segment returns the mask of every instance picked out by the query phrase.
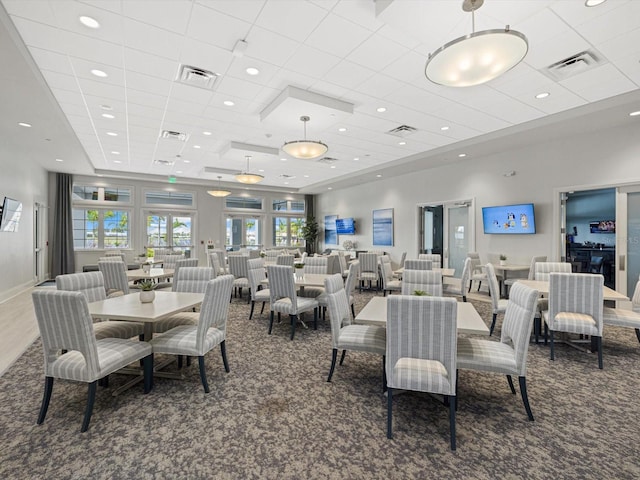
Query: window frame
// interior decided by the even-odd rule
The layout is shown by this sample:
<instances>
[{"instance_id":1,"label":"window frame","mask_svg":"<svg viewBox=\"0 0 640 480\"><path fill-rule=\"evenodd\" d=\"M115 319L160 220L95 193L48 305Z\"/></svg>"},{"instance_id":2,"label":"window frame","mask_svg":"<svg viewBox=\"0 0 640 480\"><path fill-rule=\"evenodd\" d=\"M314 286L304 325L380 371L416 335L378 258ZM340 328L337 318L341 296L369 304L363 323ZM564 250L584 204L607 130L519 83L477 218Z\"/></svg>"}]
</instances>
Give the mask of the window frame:
<instances>
[{"instance_id":1,"label":"window frame","mask_svg":"<svg viewBox=\"0 0 640 480\"><path fill-rule=\"evenodd\" d=\"M75 228L73 228L73 234L74 251L90 252L99 251L106 251L118 249L125 250L132 250L132 236L133 208L108 208L111 206L83 205L72 205L72 224L77 220L73 216L73 210L80 210L85 211L94 210L98 212L97 227L97 246L92 248L75 246ZM104 216L107 211L115 211L122 212L127 215L127 224L126 247L120 246L109 247L104 245L106 238L104 224L105 220ZM86 227L86 215L83 219Z\"/></svg>"}]
</instances>

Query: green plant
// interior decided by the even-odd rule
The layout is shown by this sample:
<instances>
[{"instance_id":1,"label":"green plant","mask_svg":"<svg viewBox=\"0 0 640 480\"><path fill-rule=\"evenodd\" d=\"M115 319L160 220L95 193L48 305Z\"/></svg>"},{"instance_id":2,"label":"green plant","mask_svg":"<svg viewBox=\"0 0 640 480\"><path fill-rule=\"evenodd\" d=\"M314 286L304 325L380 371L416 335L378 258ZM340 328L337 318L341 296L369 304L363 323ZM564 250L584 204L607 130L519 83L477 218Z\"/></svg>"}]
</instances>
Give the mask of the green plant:
<instances>
[{"instance_id":1,"label":"green plant","mask_svg":"<svg viewBox=\"0 0 640 480\"><path fill-rule=\"evenodd\" d=\"M504 254L500 254L499 258L502 262L503 261L507 260L507 256Z\"/></svg>"},{"instance_id":2,"label":"green plant","mask_svg":"<svg viewBox=\"0 0 640 480\"><path fill-rule=\"evenodd\" d=\"M294 266L296 269L300 269L304 268L304 264L300 263L295 263Z\"/></svg>"},{"instance_id":3,"label":"green plant","mask_svg":"<svg viewBox=\"0 0 640 480\"><path fill-rule=\"evenodd\" d=\"M416 296L429 296L431 295L426 292L421 290L414 290L413 295Z\"/></svg>"},{"instance_id":4,"label":"green plant","mask_svg":"<svg viewBox=\"0 0 640 480\"><path fill-rule=\"evenodd\" d=\"M301 229L301 237L305 240L306 244L306 250L308 254L313 254L315 251L315 247L316 243L319 233L319 227L317 222L314 216L308 216L304 224Z\"/></svg>"},{"instance_id":5,"label":"green plant","mask_svg":"<svg viewBox=\"0 0 640 480\"><path fill-rule=\"evenodd\" d=\"M140 281L139 285L141 290L144 291L150 291L154 289L154 283L150 280L146 279L148 280L144 280Z\"/></svg>"}]
</instances>

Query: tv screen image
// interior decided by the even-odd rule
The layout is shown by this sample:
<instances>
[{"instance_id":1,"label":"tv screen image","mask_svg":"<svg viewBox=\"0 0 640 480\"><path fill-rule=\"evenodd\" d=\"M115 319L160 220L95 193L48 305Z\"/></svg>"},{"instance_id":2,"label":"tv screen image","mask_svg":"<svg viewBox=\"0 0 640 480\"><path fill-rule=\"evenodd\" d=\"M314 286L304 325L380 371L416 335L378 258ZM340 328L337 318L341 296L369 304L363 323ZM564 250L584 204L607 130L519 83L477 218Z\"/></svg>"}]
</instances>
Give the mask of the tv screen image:
<instances>
[{"instance_id":1,"label":"tv screen image","mask_svg":"<svg viewBox=\"0 0 640 480\"><path fill-rule=\"evenodd\" d=\"M615 234L616 223L615 220L602 220L600 221L590 222L590 233L608 233Z\"/></svg>"},{"instance_id":2,"label":"tv screen image","mask_svg":"<svg viewBox=\"0 0 640 480\"><path fill-rule=\"evenodd\" d=\"M527 204L522 204L486 207L482 207L484 234L536 234L534 206L531 202Z\"/></svg>"},{"instance_id":3,"label":"tv screen image","mask_svg":"<svg viewBox=\"0 0 640 480\"><path fill-rule=\"evenodd\" d=\"M22 210L22 203L9 197L5 197L4 200L0 222L0 231L7 232L17 232Z\"/></svg>"},{"instance_id":4,"label":"tv screen image","mask_svg":"<svg viewBox=\"0 0 640 480\"><path fill-rule=\"evenodd\" d=\"M345 218L343 219L336 219L336 226L337 234L342 235L348 235L355 234L355 220L352 218Z\"/></svg>"}]
</instances>

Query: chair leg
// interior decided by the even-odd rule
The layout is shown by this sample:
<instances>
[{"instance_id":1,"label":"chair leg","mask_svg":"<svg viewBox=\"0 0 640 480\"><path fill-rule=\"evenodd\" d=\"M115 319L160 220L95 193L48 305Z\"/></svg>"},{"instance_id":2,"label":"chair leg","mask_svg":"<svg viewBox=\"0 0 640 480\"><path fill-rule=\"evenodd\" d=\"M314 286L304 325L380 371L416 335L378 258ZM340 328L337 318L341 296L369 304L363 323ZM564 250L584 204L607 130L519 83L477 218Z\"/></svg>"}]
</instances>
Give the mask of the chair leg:
<instances>
[{"instance_id":1,"label":"chair leg","mask_svg":"<svg viewBox=\"0 0 640 480\"><path fill-rule=\"evenodd\" d=\"M209 393L209 388L206 376L206 370L205 365L204 356L200 356L198 357L199 363L199 371L201 379L201 381L203 385L205 393Z\"/></svg>"},{"instance_id":2,"label":"chair leg","mask_svg":"<svg viewBox=\"0 0 640 480\"><path fill-rule=\"evenodd\" d=\"M386 357L384 354L382 357L382 369L383 389L383 393L387 391L387 387L386 368Z\"/></svg>"},{"instance_id":3,"label":"chair leg","mask_svg":"<svg viewBox=\"0 0 640 480\"><path fill-rule=\"evenodd\" d=\"M272 328L274 320L274 312L275 311L271 310L270 315L270 319L268 332L269 336L272 332Z\"/></svg>"},{"instance_id":4,"label":"chair leg","mask_svg":"<svg viewBox=\"0 0 640 480\"><path fill-rule=\"evenodd\" d=\"M520 375L519 380L520 390L522 398L528 417L530 421L535 421L529 404L526 383L526 377Z\"/></svg>"},{"instance_id":5,"label":"chair leg","mask_svg":"<svg viewBox=\"0 0 640 480\"><path fill-rule=\"evenodd\" d=\"M383 297L386 297L387 292L386 288L384 291L383 289Z\"/></svg>"},{"instance_id":6,"label":"chair leg","mask_svg":"<svg viewBox=\"0 0 640 480\"><path fill-rule=\"evenodd\" d=\"M456 450L456 432L455 428L456 406L456 396L453 395L448 397L449 399L449 405L450 427L450 436L451 450L454 451Z\"/></svg>"},{"instance_id":7,"label":"chair leg","mask_svg":"<svg viewBox=\"0 0 640 480\"><path fill-rule=\"evenodd\" d=\"M249 287L248 294L248 298L247 303L248 305L251 301L251 290Z\"/></svg>"},{"instance_id":8,"label":"chair leg","mask_svg":"<svg viewBox=\"0 0 640 480\"><path fill-rule=\"evenodd\" d=\"M481 281L478 281L478 286L477 291L480 291L481 285Z\"/></svg>"},{"instance_id":9,"label":"chair leg","mask_svg":"<svg viewBox=\"0 0 640 480\"><path fill-rule=\"evenodd\" d=\"M467 302L467 298L466 295L464 295L462 296L463 302Z\"/></svg>"},{"instance_id":10,"label":"chair leg","mask_svg":"<svg viewBox=\"0 0 640 480\"><path fill-rule=\"evenodd\" d=\"M534 331L535 343L539 345L539 337L541 330L541 318L535 317L534 318Z\"/></svg>"},{"instance_id":11,"label":"chair leg","mask_svg":"<svg viewBox=\"0 0 640 480\"><path fill-rule=\"evenodd\" d=\"M289 339L293 340L294 338L298 316L296 315L290 315L291 327L291 338ZM317 313L318 312L314 313L314 317L316 318Z\"/></svg>"},{"instance_id":12,"label":"chair leg","mask_svg":"<svg viewBox=\"0 0 640 480\"><path fill-rule=\"evenodd\" d=\"M469 282L468 292L466 293L469 293L472 287L472 285L473 281L471 279Z\"/></svg>"},{"instance_id":13,"label":"chair leg","mask_svg":"<svg viewBox=\"0 0 640 480\"><path fill-rule=\"evenodd\" d=\"M392 388L388 388L387 393L387 437L388 439L392 439L392 393L393 389Z\"/></svg>"},{"instance_id":14,"label":"chair leg","mask_svg":"<svg viewBox=\"0 0 640 480\"><path fill-rule=\"evenodd\" d=\"M144 393L147 394L152 390L153 386L153 353L143 358L144 387Z\"/></svg>"},{"instance_id":15,"label":"chair leg","mask_svg":"<svg viewBox=\"0 0 640 480\"><path fill-rule=\"evenodd\" d=\"M506 375L508 382L510 388L512 393L513 394L515 395L516 393L512 379L511 375Z\"/></svg>"},{"instance_id":16,"label":"chair leg","mask_svg":"<svg viewBox=\"0 0 640 480\"><path fill-rule=\"evenodd\" d=\"M598 361L599 369L603 369L602 342L602 337L596 337L597 346L598 350Z\"/></svg>"},{"instance_id":17,"label":"chair leg","mask_svg":"<svg viewBox=\"0 0 640 480\"><path fill-rule=\"evenodd\" d=\"M81 429L81 432L86 432L88 428L92 413L95 401L95 397L97 385L97 381L89 383L88 389L87 404L83 421Z\"/></svg>"},{"instance_id":18,"label":"chair leg","mask_svg":"<svg viewBox=\"0 0 640 480\"><path fill-rule=\"evenodd\" d=\"M640 328L636 328L635 331L638 341L640 342Z\"/></svg>"},{"instance_id":19,"label":"chair leg","mask_svg":"<svg viewBox=\"0 0 640 480\"><path fill-rule=\"evenodd\" d=\"M551 360L555 360L554 349L554 331L552 330L549 331L550 345L550 358Z\"/></svg>"},{"instance_id":20,"label":"chair leg","mask_svg":"<svg viewBox=\"0 0 640 480\"><path fill-rule=\"evenodd\" d=\"M37 424L41 424L44 422L47 412L52 392L53 385L54 381L54 377L45 377L45 385L43 397L41 407L37 421Z\"/></svg>"},{"instance_id":21,"label":"chair leg","mask_svg":"<svg viewBox=\"0 0 640 480\"><path fill-rule=\"evenodd\" d=\"M318 312L320 307L314 309L314 330L317 330Z\"/></svg>"},{"instance_id":22,"label":"chair leg","mask_svg":"<svg viewBox=\"0 0 640 480\"><path fill-rule=\"evenodd\" d=\"M353 319L355 320L355 316L356 317L354 304L352 302L351 306L351 310ZM638 340L640 341L640 330L638 329L636 329L636 332L638 336Z\"/></svg>"},{"instance_id":23,"label":"chair leg","mask_svg":"<svg viewBox=\"0 0 640 480\"><path fill-rule=\"evenodd\" d=\"M228 374L230 371L226 354L226 347L225 340L223 340L220 344L221 353L225 370Z\"/></svg>"},{"instance_id":24,"label":"chair leg","mask_svg":"<svg viewBox=\"0 0 640 480\"><path fill-rule=\"evenodd\" d=\"M255 304L255 302L253 301L251 301L251 306L249 320L251 320L253 315Z\"/></svg>"},{"instance_id":25,"label":"chair leg","mask_svg":"<svg viewBox=\"0 0 640 480\"><path fill-rule=\"evenodd\" d=\"M548 342L548 326L546 322L544 324L544 345L546 346Z\"/></svg>"},{"instance_id":26,"label":"chair leg","mask_svg":"<svg viewBox=\"0 0 640 480\"><path fill-rule=\"evenodd\" d=\"M177 363L178 369L181 369L183 366L183 357L182 355L178 355L177 358Z\"/></svg>"},{"instance_id":27,"label":"chair leg","mask_svg":"<svg viewBox=\"0 0 640 480\"><path fill-rule=\"evenodd\" d=\"M187 355L186 357L185 355L186 359L186 364L188 368L191 364L191 357Z\"/></svg>"},{"instance_id":28,"label":"chair leg","mask_svg":"<svg viewBox=\"0 0 640 480\"><path fill-rule=\"evenodd\" d=\"M261 316L263 314L266 302L262 302L261 313L260 311Z\"/></svg>"},{"instance_id":29,"label":"chair leg","mask_svg":"<svg viewBox=\"0 0 640 480\"><path fill-rule=\"evenodd\" d=\"M342 366L346 355L346 350L343 349L341 356L340 363L341 367Z\"/></svg>"},{"instance_id":30,"label":"chair leg","mask_svg":"<svg viewBox=\"0 0 640 480\"><path fill-rule=\"evenodd\" d=\"M492 334L496 323L497 317L497 313L493 313L491 326L490 327L490 337Z\"/></svg>"},{"instance_id":31,"label":"chair leg","mask_svg":"<svg viewBox=\"0 0 640 480\"><path fill-rule=\"evenodd\" d=\"M337 351L338 351L335 347L332 351L332 361L329 374L327 381L328 382L330 382L333 374L334 372L337 356Z\"/></svg>"}]
</instances>

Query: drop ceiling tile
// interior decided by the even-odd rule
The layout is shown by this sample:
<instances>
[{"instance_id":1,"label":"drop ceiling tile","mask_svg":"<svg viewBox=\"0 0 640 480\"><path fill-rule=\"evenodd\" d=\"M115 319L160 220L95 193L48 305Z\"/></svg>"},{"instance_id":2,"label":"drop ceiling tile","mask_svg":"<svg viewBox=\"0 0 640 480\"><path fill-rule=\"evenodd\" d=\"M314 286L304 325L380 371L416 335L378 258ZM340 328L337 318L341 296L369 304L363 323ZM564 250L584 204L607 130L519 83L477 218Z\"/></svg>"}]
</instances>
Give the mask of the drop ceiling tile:
<instances>
[{"instance_id":1,"label":"drop ceiling tile","mask_svg":"<svg viewBox=\"0 0 640 480\"><path fill-rule=\"evenodd\" d=\"M166 105L166 97L164 96L156 95L143 90L136 90L128 87L127 92L127 101L129 105L134 104L159 109L164 109Z\"/></svg>"},{"instance_id":2,"label":"drop ceiling tile","mask_svg":"<svg viewBox=\"0 0 640 480\"><path fill-rule=\"evenodd\" d=\"M190 22L188 27L187 36L205 43L216 46L231 52L237 40L245 38L250 30L251 24L207 7L201 4L194 4Z\"/></svg>"},{"instance_id":3,"label":"drop ceiling tile","mask_svg":"<svg viewBox=\"0 0 640 480\"><path fill-rule=\"evenodd\" d=\"M340 61L339 57L327 54L316 49L302 45L290 59L286 63L285 68L306 75L317 78L321 78L329 72Z\"/></svg>"},{"instance_id":4,"label":"drop ceiling tile","mask_svg":"<svg viewBox=\"0 0 640 480\"><path fill-rule=\"evenodd\" d=\"M304 42L307 38L320 24L327 15L327 11L315 5L305 2L275 2L267 2L256 20L256 24L270 31L275 32L297 41ZM290 20L295 18L295 22Z\"/></svg>"},{"instance_id":5,"label":"drop ceiling tile","mask_svg":"<svg viewBox=\"0 0 640 480\"><path fill-rule=\"evenodd\" d=\"M197 115L202 115L206 108L204 104L197 103L180 100L173 98L169 98L166 107L167 112L179 112L185 114Z\"/></svg>"},{"instance_id":6,"label":"drop ceiling tile","mask_svg":"<svg viewBox=\"0 0 640 480\"><path fill-rule=\"evenodd\" d=\"M559 82L564 86L589 101L597 101L612 95L621 94L636 89L637 85L627 78L611 64L606 64Z\"/></svg>"},{"instance_id":7,"label":"drop ceiling tile","mask_svg":"<svg viewBox=\"0 0 640 480\"><path fill-rule=\"evenodd\" d=\"M119 101L124 101L125 95L125 90L122 86L112 85L88 79L79 78L78 83L83 94L86 95L98 96Z\"/></svg>"},{"instance_id":8,"label":"drop ceiling tile","mask_svg":"<svg viewBox=\"0 0 640 480\"><path fill-rule=\"evenodd\" d=\"M183 42L183 36L140 22L125 17L123 20L124 28L124 45L131 48L150 54L173 60L179 59L181 49ZM120 50L120 56L122 55Z\"/></svg>"},{"instance_id":9,"label":"drop ceiling tile","mask_svg":"<svg viewBox=\"0 0 640 480\"><path fill-rule=\"evenodd\" d=\"M289 85L304 89L310 88L318 79L303 73L299 73L288 69L282 69L274 75L272 79L268 82L267 87L272 88L280 92Z\"/></svg>"},{"instance_id":10,"label":"drop ceiling tile","mask_svg":"<svg viewBox=\"0 0 640 480\"><path fill-rule=\"evenodd\" d=\"M636 58L640 59L640 28L631 31L617 36L605 42L598 45L598 51L604 55L609 61L616 63L617 60L625 58L631 55L635 54Z\"/></svg>"},{"instance_id":11,"label":"drop ceiling tile","mask_svg":"<svg viewBox=\"0 0 640 480\"><path fill-rule=\"evenodd\" d=\"M181 34L185 34L192 8L192 2L187 0L154 0L153 8L149 8L149 2L146 0L128 0L122 3L123 14L128 17L153 26Z\"/></svg>"},{"instance_id":12,"label":"drop ceiling tile","mask_svg":"<svg viewBox=\"0 0 640 480\"><path fill-rule=\"evenodd\" d=\"M191 38L185 38L182 51L180 57L180 63L211 71L220 75L224 75L227 71L233 59L231 52L215 46L206 44ZM176 64L176 76L178 66Z\"/></svg>"},{"instance_id":13,"label":"drop ceiling tile","mask_svg":"<svg viewBox=\"0 0 640 480\"><path fill-rule=\"evenodd\" d=\"M365 67L377 70L382 70L388 65L394 62L396 59L409 52L409 49L380 35L373 35L365 41L350 54L346 58Z\"/></svg>"},{"instance_id":14,"label":"drop ceiling tile","mask_svg":"<svg viewBox=\"0 0 640 480\"><path fill-rule=\"evenodd\" d=\"M247 56L239 58L233 57L233 60L226 74L264 87L270 80L280 69L278 66L259 60L254 59ZM250 75L246 72L247 68L255 68L259 70L259 75Z\"/></svg>"},{"instance_id":15,"label":"drop ceiling tile","mask_svg":"<svg viewBox=\"0 0 640 480\"><path fill-rule=\"evenodd\" d=\"M400 81L412 83L421 88L430 83L425 76L425 68L427 57L426 55L422 55L414 51L409 51L402 55L381 70L385 74Z\"/></svg>"},{"instance_id":16,"label":"drop ceiling tile","mask_svg":"<svg viewBox=\"0 0 640 480\"><path fill-rule=\"evenodd\" d=\"M150 76L135 72L128 72L126 76L127 89L138 90L142 91L143 90L150 94L161 96L167 96L171 90L173 83L168 80Z\"/></svg>"},{"instance_id":17,"label":"drop ceiling tile","mask_svg":"<svg viewBox=\"0 0 640 480\"><path fill-rule=\"evenodd\" d=\"M330 97L344 100L350 103L348 99L349 97L350 90L342 86L331 83L327 81L322 80L314 83L310 89L311 91Z\"/></svg>"},{"instance_id":18,"label":"drop ceiling tile","mask_svg":"<svg viewBox=\"0 0 640 480\"><path fill-rule=\"evenodd\" d=\"M536 69L541 69L547 67L552 64L591 48L591 45L582 37L573 31L567 31L555 37L550 37L546 40L540 41L530 48L525 60L527 64Z\"/></svg>"},{"instance_id":19,"label":"drop ceiling tile","mask_svg":"<svg viewBox=\"0 0 640 480\"><path fill-rule=\"evenodd\" d=\"M385 22L377 18L376 19L375 3L368 0L353 0L345 2L340 2L334 7L333 12L362 26L373 32L384 26Z\"/></svg>"},{"instance_id":20,"label":"drop ceiling tile","mask_svg":"<svg viewBox=\"0 0 640 480\"><path fill-rule=\"evenodd\" d=\"M9 15L28 18L39 23L55 26L56 24L55 15L48 3L42 2L39 6L39 8L33 8L33 3L22 0L3 0L4 7Z\"/></svg>"},{"instance_id":21,"label":"drop ceiling tile","mask_svg":"<svg viewBox=\"0 0 640 480\"><path fill-rule=\"evenodd\" d=\"M176 76L178 69L178 62L174 60L168 60L168 59L129 48L123 48L124 58L124 65L127 72L136 72L168 80L173 80Z\"/></svg>"},{"instance_id":22,"label":"drop ceiling tile","mask_svg":"<svg viewBox=\"0 0 640 480\"><path fill-rule=\"evenodd\" d=\"M73 71L71 68L69 61L68 56L63 54L35 47L31 47L29 50L36 63L41 70L46 70L67 75L73 75Z\"/></svg>"},{"instance_id":23,"label":"drop ceiling tile","mask_svg":"<svg viewBox=\"0 0 640 480\"><path fill-rule=\"evenodd\" d=\"M99 62L73 57L68 57L72 68L72 70L77 78L92 80L101 83L115 86L124 87L124 78L122 69L107 65L104 65ZM107 77L97 77L90 72L94 69L100 70L107 74Z\"/></svg>"},{"instance_id":24,"label":"drop ceiling tile","mask_svg":"<svg viewBox=\"0 0 640 480\"><path fill-rule=\"evenodd\" d=\"M376 72L375 71L346 60L343 60L333 67L323 78L323 80L327 81L346 88L353 89L362 83L376 77Z\"/></svg>"},{"instance_id":25,"label":"drop ceiling tile","mask_svg":"<svg viewBox=\"0 0 640 480\"><path fill-rule=\"evenodd\" d=\"M382 99L386 97L391 93L405 87L406 84L402 81L398 80L387 75L378 73L374 76L366 80L357 86L357 90L363 94ZM379 102L381 106L385 102Z\"/></svg>"},{"instance_id":26,"label":"drop ceiling tile","mask_svg":"<svg viewBox=\"0 0 640 480\"><path fill-rule=\"evenodd\" d=\"M177 82L172 82L170 98L200 104L208 104L213 96L213 92L211 90L194 87L189 85L185 85Z\"/></svg>"},{"instance_id":27,"label":"drop ceiling tile","mask_svg":"<svg viewBox=\"0 0 640 480\"><path fill-rule=\"evenodd\" d=\"M72 91L77 91L77 83L75 77L71 75L67 75L58 73L52 71L42 70L42 74L50 88L54 89Z\"/></svg>"},{"instance_id":28,"label":"drop ceiling tile","mask_svg":"<svg viewBox=\"0 0 640 480\"><path fill-rule=\"evenodd\" d=\"M640 19L640 2L634 0L626 3L623 8L612 8L595 18L589 20L580 25L576 26L576 31L585 37L591 42L596 45L600 44L638 28L638 19ZM615 25L615 28L603 28L603 25Z\"/></svg>"},{"instance_id":29,"label":"drop ceiling tile","mask_svg":"<svg viewBox=\"0 0 640 480\"><path fill-rule=\"evenodd\" d=\"M265 0L217 0L213 2L210 0L197 0L197 3L207 8L210 8L246 22L254 22L265 3Z\"/></svg>"},{"instance_id":30,"label":"drop ceiling tile","mask_svg":"<svg viewBox=\"0 0 640 480\"><path fill-rule=\"evenodd\" d=\"M322 22L309 36L305 41L305 44L314 48L339 57L344 57L350 53L371 35L371 31L337 15L333 14L329 14ZM342 35L335 35L335 32L342 32Z\"/></svg>"},{"instance_id":31,"label":"drop ceiling tile","mask_svg":"<svg viewBox=\"0 0 640 480\"><path fill-rule=\"evenodd\" d=\"M260 93L263 87L261 85L248 81L229 76L225 76L220 80L216 91L221 94L227 94L246 99L251 100Z\"/></svg>"},{"instance_id":32,"label":"drop ceiling tile","mask_svg":"<svg viewBox=\"0 0 640 480\"><path fill-rule=\"evenodd\" d=\"M299 44L291 39L257 26L251 29L246 39L248 44L246 54L246 56L264 61L280 67L285 65L287 61L295 52L298 48Z\"/></svg>"}]
</instances>

